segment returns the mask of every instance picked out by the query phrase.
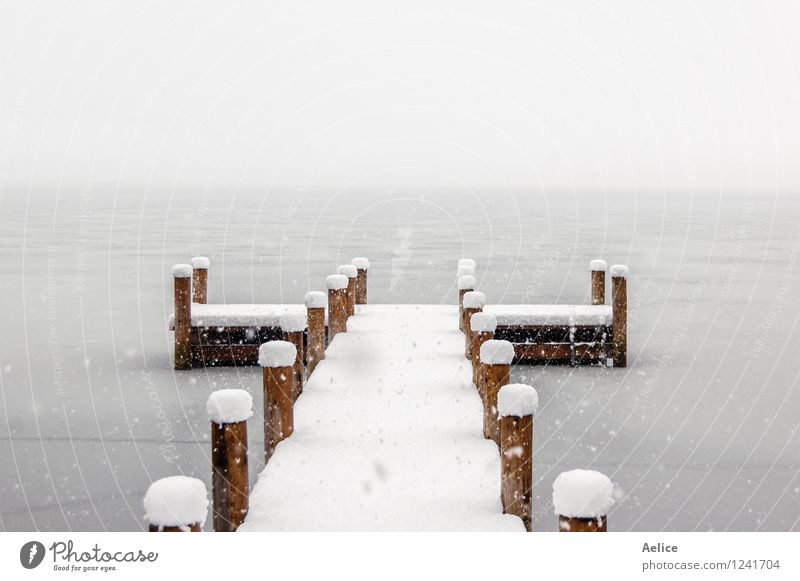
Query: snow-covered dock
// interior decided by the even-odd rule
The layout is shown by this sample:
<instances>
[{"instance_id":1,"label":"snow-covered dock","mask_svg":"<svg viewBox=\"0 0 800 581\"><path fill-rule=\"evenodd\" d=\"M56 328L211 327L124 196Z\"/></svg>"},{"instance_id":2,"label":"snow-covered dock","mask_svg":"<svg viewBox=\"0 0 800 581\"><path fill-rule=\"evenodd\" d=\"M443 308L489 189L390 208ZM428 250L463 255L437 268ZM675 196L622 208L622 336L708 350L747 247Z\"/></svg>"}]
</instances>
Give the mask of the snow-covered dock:
<instances>
[{"instance_id":1,"label":"snow-covered dock","mask_svg":"<svg viewBox=\"0 0 800 581\"><path fill-rule=\"evenodd\" d=\"M458 307L443 305L359 305L355 316L347 320L347 332L336 335L294 406L294 434L279 444L250 495L250 511L239 531L290 530L497 530L524 531L520 518L502 514L500 499L500 460L496 445L481 434L482 403L472 384L470 364L464 356L464 336L458 329Z\"/></svg>"}]
</instances>

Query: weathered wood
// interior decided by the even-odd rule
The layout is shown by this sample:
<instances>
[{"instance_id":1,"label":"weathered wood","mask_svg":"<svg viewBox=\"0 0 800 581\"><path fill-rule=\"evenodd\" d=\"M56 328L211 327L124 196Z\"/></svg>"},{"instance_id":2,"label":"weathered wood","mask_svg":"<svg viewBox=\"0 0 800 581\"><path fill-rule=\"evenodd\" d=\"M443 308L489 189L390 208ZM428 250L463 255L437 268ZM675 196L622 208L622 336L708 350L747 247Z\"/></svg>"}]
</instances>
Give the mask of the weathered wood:
<instances>
[{"instance_id":1,"label":"weathered wood","mask_svg":"<svg viewBox=\"0 0 800 581\"><path fill-rule=\"evenodd\" d=\"M604 363L603 358L604 351L600 344L585 345L575 345L574 349L570 344L520 344L514 343L515 362L524 363L559 364L576 365L599 364Z\"/></svg>"},{"instance_id":2,"label":"weathered wood","mask_svg":"<svg viewBox=\"0 0 800 581\"><path fill-rule=\"evenodd\" d=\"M605 270L591 270L591 305L605 305L605 290L606 274Z\"/></svg>"},{"instance_id":3,"label":"weathered wood","mask_svg":"<svg viewBox=\"0 0 800 581\"><path fill-rule=\"evenodd\" d=\"M320 307L307 308L307 322L308 326L307 333L308 344L307 359L307 366L309 375L313 372L319 362L325 359L325 309Z\"/></svg>"},{"instance_id":4,"label":"weathered wood","mask_svg":"<svg viewBox=\"0 0 800 581\"><path fill-rule=\"evenodd\" d=\"M346 325L348 316L347 305L347 289L329 289L328 294L328 344L330 344L338 333L346 332Z\"/></svg>"},{"instance_id":5,"label":"weathered wood","mask_svg":"<svg viewBox=\"0 0 800 581\"><path fill-rule=\"evenodd\" d=\"M148 527L149 532L202 532L202 523L192 523L184 528L173 526L160 527L157 525L150 524Z\"/></svg>"},{"instance_id":6,"label":"weathered wood","mask_svg":"<svg viewBox=\"0 0 800 581\"><path fill-rule=\"evenodd\" d=\"M279 326L259 327L225 326L221 327L217 326L211 327L203 326L201 327L192 327L192 344L197 345L221 345L226 346L253 345L257 346L266 342L283 339L283 331Z\"/></svg>"},{"instance_id":7,"label":"weathered wood","mask_svg":"<svg viewBox=\"0 0 800 581\"><path fill-rule=\"evenodd\" d=\"M533 488L532 467L533 415L520 416L505 416L500 419L501 482L502 480L501 497L504 513L515 515L521 518L528 533L532 530L532 492Z\"/></svg>"},{"instance_id":8,"label":"weathered wood","mask_svg":"<svg viewBox=\"0 0 800 581\"><path fill-rule=\"evenodd\" d=\"M465 340L465 357L472 362L473 356L473 336L474 334L471 328L471 319L473 314L482 312L482 308L464 308L465 326L464 332Z\"/></svg>"},{"instance_id":9,"label":"weathered wood","mask_svg":"<svg viewBox=\"0 0 800 581\"><path fill-rule=\"evenodd\" d=\"M608 520L606 516L595 518L589 518L567 517L559 514L559 532L607 532Z\"/></svg>"},{"instance_id":10,"label":"weathered wood","mask_svg":"<svg viewBox=\"0 0 800 581\"><path fill-rule=\"evenodd\" d=\"M510 383L510 365L496 364L483 364L485 372L484 395L484 437L491 439L499 446L500 444L500 426L497 407L498 395L500 388Z\"/></svg>"},{"instance_id":11,"label":"weathered wood","mask_svg":"<svg viewBox=\"0 0 800 581\"><path fill-rule=\"evenodd\" d=\"M494 334L489 332L472 332L472 339L473 343L472 348L472 356L471 360L473 372L473 383L476 387L483 402L484 396L484 384L485 370L482 366L479 355L481 345L487 341L494 338Z\"/></svg>"},{"instance_id":12,"label":"weathered wood","mask_svg":"<svg viewBox=\"0 0 800 581\"><path fill-rule=\"evenodd\" d=\"M249 483L248 460L247 421L232 423L219 423L211 421L213 522L214 530L218 532L234 532L245 519L249 506Z\"/></svg>"},{"instance_id":13,"label":"weathered wood","mask_svg":"<svg viewBox=\"0 0 800 581\"><path fill-rule=\"evenodd\" d=\"M475 289L459 289L459 328L463 333L465 330L465 317L464 313L463 302L464 294Z\"/></svg>"},{"instance_id":14,"label":"weathered wood","mask_svg":"<svg viewBox=\"0 0 800 581\"><path fill-rule=\"evenodd\" d=\"M613 323L613 345L612 349L613 365L616 367L626 367L627 363L627 280L626 276L612 276L612 301Z\"/></svg>"},{"instance_id":15,"label":"weathered wood","mask_svg":"<svg viewBox=\"0 0 800 581\"><path fill-rule=\"evenodd\" d=\"M356 304L360 305L367 304L368 294L367 290L368 284L368 273L367 269L359 268L356 282L356 296L355 294Z\"/></svg>"},{"instance_id":16,"label":"weathered wood","mask_svg":"<svg viewBox=\"0 0 800 581\"><path fill-rule=\"evenodd\" d=\"M192 302L197 303L206 304L208 295L207 286L207 280L208 268L193 266L192 287Z\"/></svg>"},{"instance_id":17,"label":"weathered wood","mask_svg":"<svg viewBox=\"0 0 800 581\"><path fill-rule=\"evenodd\" d=\"M246 366L256 365L258 361L258 345L201 345L195 344L191 346L191 359L193 367L197 367Z\"/></svg>"},{"instance_id":18,"label":"weathered wood","mask_svg":"<svg viewBox=\"0 0 800 581\"><path fill-rule=\"evenodd\" d=\"M356 294L357 276L352 278L348 278L348 283L346 291L347 299L347 316L354 316L355 312L356 298Z\"/></svg>"},{"instance_id":19,"label":"weathered wood","mask_svg":"<svg viewBox=\"0 0 800 581\"><path fill-rule=\"evenodd\" d=\"M599 325L577 325L573 327L569 325L498 325L495 334L495 338L509 341L513 343L569 343L572 329L574 341L578 343L588 343L602 340L603 336L611 337L611 326Z\"/></svg>"},{"instance_id":20,"label":"weathered wood","mask_svg":"<svg viewBox=\"0 0 800 581\"><path fill-rule=\"evenodd\" d=\"M174 281L174 369L191 369L192 359L191 326L191 278L187 276L175 276Z\"/></svg>"},{"instance_id":21,"label":"weathered wood","mask_svg":"<svg viewBox=\"0 0 800 581\"><path fill-rule=\"evenodd\" d=\"M293 434L293 407L296 377L295 370L291 365L286 367L263 367L264 409L265 463L268 462L278 444Z\"/></svg>"},{"instance_id":22,"label":"weathered wood","mask_svg":"<svg viewBox=\"0 0 800 581\"><path fill-rule=\"evenodd\" d=\"M294 366L296 379L294 387L293 399L295 402L303 390L304 385L305 369L304 360L305 362L305 342L304 337L305 333L302 331L295 331L291 332L285 332L285 340L294 344L297 350L297 354Z\"/></svg>"}]
</instances>

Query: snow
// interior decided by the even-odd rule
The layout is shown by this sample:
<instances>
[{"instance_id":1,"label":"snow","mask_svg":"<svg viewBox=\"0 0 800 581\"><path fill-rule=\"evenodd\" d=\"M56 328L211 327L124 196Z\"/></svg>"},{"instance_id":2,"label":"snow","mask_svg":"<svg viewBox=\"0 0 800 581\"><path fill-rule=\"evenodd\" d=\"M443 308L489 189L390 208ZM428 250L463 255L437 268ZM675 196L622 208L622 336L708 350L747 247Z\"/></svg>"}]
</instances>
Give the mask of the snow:
<instances>
[{"instance_id":1,"label":"snow","mask_svg":"<svg viewBox=\"0 0 800 581\"><path fill-rule=\"evenodd\" d=\"M629 268L625 265L613 265L610 269L610 273L612 277L617 278L627 278L629 273Z\"/></svg>"},{"instance_id":2,"label":"snow","mask_svg":"<svg viewBox=\"0 0 800 581\"><path fill-rule=\"evenodd\" d=\"M561 515L567 517L590 518L599 518L607 515L614 504L614 487L609 478L602 473L590 470L578 469L560 473L553 483L553 503L556 515Z\"/></svg>"},{"instance_id":3,"label":"snow","mask_svg":"<svg viewBox=\"0 0 800 581\"><path fill-rule=\"evenodd\" d=\"M351 264L341 265L337 268L337 274L345 275L349 278L357 278L358 274L358 270L356 266Z\"/></svg>"},{"instance_id":4,"label":"snow","mask_svg":"<svg viewBox=\"0 0 800 581\"><path fill-rule=\"evenodd\" d=\"M464 356L463 334L457 329L458 307L453 305L367 305L348 324L348 332L336 336L295 405L294 434L279 445L251 491L249 513L240 531L357 531L372 530L417 531L523 531L521 519L503 514L500 502L500 459L495 445L482 436L482 403L471 382L471 366Z\"/></svg>"},{"instance_id":5,"label":"snow","mask_svg":"<svg viewBox=\"0 0 800 581\"><path fill-rule=\"evenodd\" d=\"M187 526L197 523L204 523L207 516L209 503L205 485L200 479L179 475L162 478L152 483L147 490L143 501L145 512L145 520L151 524L161 527Z\"/></svg>"},{"instance_id":6,"label":"snow","mask_svg":"<svg viewBox=\"0 0 800 581\"><path fill-rule=\"evenodd\" d=\"M472 267L474 270L476 267L476 261L472 259L468 258L463 258L458 260L457 266L460 267L466 265Z\"/></svg>"},{"instance_id":7,"label":"snow","mask_svg":"<svg viewBox=\"0 0 800 581\"><path fill-rule=\"evenodd\" d=\"M272 368L292 366L295 362L297 355L297 350L294 344L287 341L278 340L266 342L259 347L259 355L258 362L260 366Z\"/></svg>"},{"instance_id":8,"label":"snow","mask_svg":"<svg viewBox=\"0 0 800 581\"><path fill-rule=\"evenodd\" d=\"M479 358L482 363L493 365L506 365L511 364L514 356L514 349L512 344L508 341L491 339L483 343L480 348Z\"/></svg>"},{"instance_id":9,"label":"snow","mask_svg":"<svg viewBox=\"0 0 800 581\"><path fill-rule=\"evenodd\" d=\"M234 423L244 421L250 418L253 414L253 398L248 392L242 389L231 389L227 388L212 392L207 401L206 408L208 414L211 421L215 423Z\"/></svg>"},{"instance_id":10,"label":"snow","mask_svg":"<svg viewBox=\"0 0 800 581\"><path fill-rule=\"evenodd\" d=\"M468 308L472 309L483 308L485 304L486 300L484 293L479 291L471 291L465 293L463 299L463 308Z\"/></svg>"},{"instance_id":11,"label":"snow","mask_svg":"<svg viewBox=\"0 0 800 581\"><path fill-rule=\"evenodd\" d=\"M295 321L293 326L298 326L300 320L306 321L306 309L304 305L245 304L209 304L191 303L191 326L218 327L232 326L251 327L273 327L280 328L284 322ZM174 328L174 314L169 318L169 329ZM304 330L305 323L302 328L297 330Z\"/></svg>"},{"instance_id":12,"label":"snow","mask_svg":"<svg viewBox=\"0 0 800 581\"><path fill-rule=\"evenodd\" d=\"M601 259L595 259L590 261L590 271L606 271L607 267L606 261Z\"/></svg>"},{"instance_id":13,"label":"snow","mask_svg":"<svg viewBox=\"0 0 800 581\"><path fill-rule=\"evenodd\" d=\"M457 270L457 277L468 276L475 276L475 268L471 266L467 265L460 265Z\"/></svg>"},{"instance_id":14,"label":"snow","mask_svg":"<svg viewBox=\"0 0 800 581\"><path fill-rule=\"evenodd\" d=\"M612 306L603 305L501 305L494 304L485 306L484 311L496 315L499 326L524 325L611 325L613 320Z\"/></svg>"},{"instance_id":15,"label":"snow","mask_svg":"<svg viewBox=\"0 0 800 581\"><path fill-rule=\"evenodd\" d=\"M188 278L192 277L192 266L188 264L177 264L172 267L172 274L174 278Z\"/></svg>"},{"instance_id":16,"label":"snow","mask_svg":"<svg viewBox=\"0 0 800 581\"><path fill-rule=\"evenodd\" d=\"M307 311L303 309L303 312L299 312L287 311L282 314L279 321L279 327L285 332L299 332L304 331L307 327Z\"/></svg>"},{"instance_id":17,"label":"snow","mask_svg":"<svg viewBox=\"0 0 800 581\"><path fill-rule=\"evenodd\" d=\"M470 275L468 275L459 277L457 282L459 290L465 290L469 289L470 290L474 289L477 283L475 277Z\"/></svg>"},{"instance_id":18,"label":"snow","mask_svg":"<svg viewBox=\"0 0 800 581\"><path fill-rule=\"evenodd\" d=\"M508 384L500 388L498 395L498 402L497 407L500 417L513 416L521 417L535 414L538 408L539 401L537 392L533 386L517 383L515 384Z\"/></svg>"},{"instance_id":19,"label":"snow","mask_svg":"<svg viewBox=\"0 0 800 581\"><path fill-rule=\"evenodd\" d=\"M327 288L330 290L337 290L346 289L348 285L348 277L342 274L335 274L327 276L326 280Z\"/></svg>"},{"instance_id":20,"label":"snow","mask_svg":"<svg viewBox=\"0 0 800 581\"><path fill-rule=\"evenodd\" d=\"M210 264L210 260L206 257L198 256L191 259L191 265L193 269L205 269L205 270L209 269Z\"/></svg>"},{"instance_id":21,"label":"snow","mask_svg":"<svg viewBox=\"0 0 800 581\"><path fill-rule=\"evenodd\" d=\"M484 332L493 333L496 331L497 323L497 319L495 315L490 313L482 312L473 314L470 320L470 327L473 332Z\"/></svg>"},{"instance_id":22,"label":"snow","mask_svg":"<svg viewBox=\"0 0 800 581\"><path fill-rule=\"evenodd\" d=\"M351 260L351 264L355 266L359 270L368 270L370 265L369 260L364 257L356 257Z\"/></svg>"},{"instance_id":23,"label":"snow","mask_svg":"<svg viewBox=\"0 0 800 581\"><path fill-rule=\"evenodd\" d=\"M307 308L323 308L327 307L327 296L325 292L319 291L310 291L306 293L304 299L304 303Z\"/></svg>"}]
</instances>

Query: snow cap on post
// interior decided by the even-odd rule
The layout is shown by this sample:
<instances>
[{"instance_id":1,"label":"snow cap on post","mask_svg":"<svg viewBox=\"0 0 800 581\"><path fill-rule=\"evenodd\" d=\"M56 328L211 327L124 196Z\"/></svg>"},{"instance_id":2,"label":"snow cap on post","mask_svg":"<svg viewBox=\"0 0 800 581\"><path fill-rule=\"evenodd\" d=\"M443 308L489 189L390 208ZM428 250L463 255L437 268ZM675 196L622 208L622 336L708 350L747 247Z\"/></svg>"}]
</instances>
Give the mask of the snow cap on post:
<instances>
[{"instance_id":1,"label":"snow cap on post","mask_svg":"<svg viewBox=\"0 0 800 581\"><path fill-rule=\"evenodd\" d=\"M172 267L172 274L174 278L188 278L192 277L192 266L188 264L177 264Z\"/></svg>"},{"instance_id":2,"label":"snow cap on post","mask_svg":"<svg viewBox=\"0 0 800 581\"><path fill-rule=\"evenodd\" d=\"M496 340L492 339L485 342L481 345L480 352L480 361L485 364L492 365L511 365L514 355L514 350L513 346L509 341L503 340Z\"/></svg>"},{"instance_id":3,"label":"snow cap on post","mask_svg":"<svg viewBox=\"0 0 800 581\"><path fill-rule=\"evenodd\" d=\"M250 418L253 413L253 398L247 391L240 389L223 389L212 392L207 401L206 409L211 421L218 424L229 423L236 423L244 421Z\"/></svg>"},{"instance_id":4,"label":"snow cap on post","mask_svg":"<svg viewBox=\"0 0 800 581\"><path fill-rule=\"evenodd\" d=\"M185 527L197 523L203 524L206 520L209 503L205 486L201 480L185 476L172 476L158 480L150 485L144 499L145 519L152 525L160 527Z\"/></svg>"},{"instance_id":5,"label":"snow cap on post","mask_svg":"<svg viewBox=\"0 0 800 581\"><path fill-rule=\"evenodd\" d=\"M467 258L463 258L458 260L457 266L459 267L464 266L469 266L473 268L474 270L476 267L476 263L473 259Z\"/></svg>"},{"instance_id":6,"label":"snow cap on post","mask_svg":"<svg viewBox=\"0 0 800 581\"><path fill-rule=\"evenodd\" d=\"M590 271L605 271L607 268L607 264L605 260L599 259L595 259L590 261Z\"/></svg>"},{"instance_id":7,"label":"snow cap on post","mask_svg":"<svg viewBox=\"0 0 800 581\"><path fill-rule=\"evenodd\" d=\"M337 273L343 275L347 276L349 278L357 278L358 274L356 266L350 264L345 265L340 265L337 269Z\"/></svg>"},{"instance_id":8,"label":"snow cap on post","mask_svg":"<svg viewBox=\"0 0 800 581\"><path fill-rule=\"evenodd\" d=\"M495 315L490 313L474 313L470 320L470 325L471 331L481 333L493 333L496 331L497 323L497 319Z\"/></svg>"},{"instance_id":9,"label":"snow cap on post","mask_svg":"<svg viewBox=\"0 0 800 581\"><path fill-rule=\"evenodd\" d=\"M466 275L458 278L458 290L473 290L477 283L475 277L471 275Z\"/></svg>"},{"instance_id":10,"label":"snow cap on post","mask_svg":"<svg viewBox=\"0 0 800 581\"><path fill-rule=\"evenodd\" d=\"M464 294L463 301L463 308L468 309L482 309L485 305L485 293L478 291L469 291Z\"/></svg>"},{"instance_id":11,"label":"snow cap on post","mask_svg":"<svg viewBox=\"0 0 800 581\"><path fill-rule=\"evenodd\" d=\"M475 268L471 266L467 265L463 265L458 267L457 272L457 277L468 276L475 276Z\"/></svg>"},{"instance_id":12,"label":"snow cap on post","mask_svg":"<svg viewBox=\"0 0 800 581\"><path fill-rule=\"evenodd\" d=\"M553 484L553 503L556 515L573 518L599 518L607 515L614 503L613 494L613 485L609 478L601 473L590 470L578 469L561 473L555 480Z\"/></svg>"},{"instance_id":13,"label":"snow cap on post","mask_svg":"<svg viewBox=\"0 0 800 581\"><path fill-rule=\"evenodd\" d=\"M199 256L191 258L191 266L195 269L202 269L206 270L209 269L210 263L209 259L207 257Z\"/></svg>"},{"instance_id":14,"label":"snow cap on post","mask_svg":"<svg viewBox=\"0 0 800 581\"><path fill-rule=\"evenodd\" d=\"M532 386L525 384L508 384L501 387L498 396L498 412L501 417L513 416L522 417L535 414L538 408L538 395L536 391Z\"/></svg>"},{"instance_id":15,"label":"snow cap on post","mask_svg":"<svg viewBox=\"0 0 800 581\"><path fill-rule=\"evenodd\" d=\"M279 340L277 341L270 341L261 345L259 349L259 357L258 362L260 366L272 368L283 367L290 367L294 365L297 355L297 349L293 343L286 341Z\"/></svg>"},{"instance_id":16,"label":"snow cap on post","mask_svg":"<svg viewBox=\"0 0 800 581\"><path fill-rule=\"evenodd\" d=\"M370 265L369 260L364 257L356 257L351 260L351 264L355 266L359 270L368 270Z\"/></svg>"},{"instance_id":17,"label":"snow cap on post","mask_svg":"<svg viewBox=\"0 0 800 581\"><path fill-rule=\"evenodd\" d=\"M304 303L307 308L325 308L327 305L327 297L325 293L320 291L310 291L306 293L304 299Z\"/></svg>"},{"instance_id":18,"label":"snow cap on post","mask_svg":"<svg viewBox=\"0 0 800 581\"><path fill-rule=\"evenodd\" d=\"M307 324L307 316L305 312L300 313L286 312L280 316L279 326L283 331L288 333L305 331Z\"/></svg>"},{"instance_id":19,"label":"snow cap on post","mask_svg":"<svg viewBox=\"0 0 800 581\"><path fill-rule=\"evenodd\" d=\"M627 278L629 273L629 268L625 265L613 265L610 269L610 273L612 277L617 278Z\"/></svg>"},{"instance_id":20,"label":"snow cap on post","mask_svg":"<svg viewBox=\"0 0 800 581\"><path fill-rule=\"evenodd\" d=\"M327 276L326 280L327 288L330 290L339 290L346 289L348 285L348 277L342 274L335 274Z\"/></svg>"}]
</instances>

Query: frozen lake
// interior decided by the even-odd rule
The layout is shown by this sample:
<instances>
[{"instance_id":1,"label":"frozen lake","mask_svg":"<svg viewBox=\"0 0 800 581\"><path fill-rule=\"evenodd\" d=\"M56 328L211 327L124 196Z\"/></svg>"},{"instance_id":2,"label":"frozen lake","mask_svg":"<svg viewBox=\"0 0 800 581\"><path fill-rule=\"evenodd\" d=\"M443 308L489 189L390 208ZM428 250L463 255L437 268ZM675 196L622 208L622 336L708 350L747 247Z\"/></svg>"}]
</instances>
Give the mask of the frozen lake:
<instances>
[{"instance_id":1,"label":"frozen lake","mask_svg":"<svg viewBox=\"0 0 800 581\"><path fill-rule=\"evenodd\" d=\"M172 308L171 265L200 254L210 256L209 302L301 302L304 292L324 289L324 276L355 255L370 257L370 303L455 303L455 259L474 257L479 285L489 302L587 302L589 259L629 264L629 367L625 369L517 367L511 379L534 383L542 400L534 433L535 530L557 530L550 500L552 482L561 471L579 467L602 470L620 487L621 497L609 520L612 530L800 530L800 348L800 267L800 200L767 195L607 194L412 191L239 193L118 191L97 186L84 194L38 192L0 198L2 333L0 340L0 463L0 527L6 530L142 530L142 497L151 480L181 472L210 481L209 430L204 404L211 390L232 386L249 390L260 407L260 372L257 368L173 371L170 362L172 339L166 323ZM262 468L261 422L251 421L251 479ZM373 473L353 476L368 483Z\"/></svg>"}]
</instances>

